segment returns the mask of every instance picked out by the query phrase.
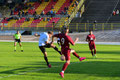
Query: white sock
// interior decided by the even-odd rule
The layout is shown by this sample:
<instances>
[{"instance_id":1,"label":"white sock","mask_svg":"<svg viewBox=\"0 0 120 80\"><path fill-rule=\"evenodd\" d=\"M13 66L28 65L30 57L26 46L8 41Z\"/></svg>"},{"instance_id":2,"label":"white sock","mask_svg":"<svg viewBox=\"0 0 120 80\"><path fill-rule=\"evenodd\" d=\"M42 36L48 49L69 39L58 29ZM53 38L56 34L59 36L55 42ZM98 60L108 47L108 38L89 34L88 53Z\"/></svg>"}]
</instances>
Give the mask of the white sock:
<instances>
[{"instance_id":1,"label":"white sock","mask_svg":"<svg viewBox=\"0 0 120 80\"><path fill-rule=\"evenodd\" d=\"M64 71L61 72L64 73Z\"/></svg>"}]
</instances>

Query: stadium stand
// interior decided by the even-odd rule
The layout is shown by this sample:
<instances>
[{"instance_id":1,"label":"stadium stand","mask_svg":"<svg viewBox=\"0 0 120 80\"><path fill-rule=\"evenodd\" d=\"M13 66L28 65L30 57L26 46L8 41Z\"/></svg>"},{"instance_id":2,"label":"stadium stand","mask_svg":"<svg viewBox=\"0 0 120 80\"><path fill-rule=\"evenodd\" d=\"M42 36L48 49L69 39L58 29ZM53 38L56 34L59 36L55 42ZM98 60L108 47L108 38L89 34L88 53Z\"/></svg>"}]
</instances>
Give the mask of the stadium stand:
<instances>
[{"instance_id":1,"label":"stadium stand","mask_svg":"<svg viewBox=\"0 0 120 80\"><path fill-rule=\"evenodd\" d=\"M40 5L40 3L36 2L34 4L33 3L34 9L30 9L29 8L28 13L33 14Z\"/></svg>"},{"instance_id":2,"label":"stadium stand","mask_svg":"<svg viewBox=\"0 0 120 80\"><path fill-rule=\"evenodd\" d=\"M17 22L13 24L12 27L20 27L22 24L23 22L24 24L25 18L20 18L22 19L15 21Z\"/></svg>"},{"instance_id":3,"label":"stadium stand","mask_svg":"<svg viewBox=\"0 0 120 80\"><path fill-rule=\"evenodd\" d=\"M46 27L54 27L54 24L58 22L60 18L58 17L54 17L56 18L52 18L47 24Z\"/></svg>"},{"instance_id":4,"label":"stadium stand","mask_svg":"<svg viewBox=\"0 0 120 80\"><path fill-rule=\"evenodd\" d=\"M41 4L40 5L36 10L37 14L41 14L42 10L43 12L45 8L49 3L50 2L44 2Z\"/></svg>"},{"instance_id":5,"label":"stadium stand","mask_svg":"<svg viewBox=\"0 0 120 80\"><path fill-rule=\"evenodd\" d=\"M116 5L118 1L119 0L90 0L88 4L87 2L87 6L85 12L82 16L82 18L74 18L72 21L72 23L87 23L88 20L91 24L92 23L96 20L98 23L106 23L107 19L110 17L112 12L113 12L114 8Z\"/></svg>"},{"instance_id":6,"label":"stadium stand","mask_svg":"<svg viewBox=\"0 0 120 80\"><path fill-rule=\"evenodd\" d=\"M66 7L69 7L71 3L70 4L70 0L66 0L64 4L62 6L57 13L58 14L59 14L63 11L64 11L65 6Z\"/></svg>"},{"instance_id":7,"label":"stadium stand","mask_svg":"<svg viewBox=\"0 0 120 80\"><path fill-rule=\"evenodd\" d=\"M43 19L42 17L41 19L33 20L31 24L30 23L30 27L37 27L37 24L41 22L40 21L44 20Z\"/></svg>"},{"instance_id":8,"label":"stadium stand","mask_svg":"<svg viewBox=\"0 0 120 80\"><path fill-rule=\"evenodd\" d=\"M65 2L65 0L58 0L56 4L52 10L56 12L58 12L59 8L60 10L60 6L62 6Z\"/></svg>"},{"instance_id":9,"label":"stadium stand","mask_svg":"<svg viewBox=\"0 0 120 80\"><path fill-rule=\"evenodd\" d=\"M51 9L53 5L54 6L57 2L54 2L53 0L51 1L50 1L48 5L47 5L43 11L45 12L46 15Z\"/></svg>"},{"instance_id":10,"label":"stadium stand","mask_svg":"<svg viewBox=\"0 0 120 80\"><path fill-rule=\"evenodd\" d=\"M115 15L111 14L111 18L110 16L108 23L119 23L120 21L120 15L119 17L120 13L118 12L119 13ZM120 10L120 2L118 2L117 7L116 5L115 11Z\"/></svg>"},{"instance_id":11,"label":"stadium stand","mask_svg":"<svg viewBox=\"0 0 120 80\"><path fill-rule=\"evenodd\" d=\"M35 1L35 2L20 3L15 5L12 9L11 11L11 15L9 17L5 17L2 21L3 25L4 25L1 29L13 29L12 27L14 27L14 29L19 29L23 29L27 27L32 27L36 28L41 27L54 27L56 26L58 22L62 20L62 25L64 25L64 22L68 20L70 16L76 7L77 6L74 6L76 2L77 2L81 0L70 0L72 1L68 0L47 0L49 1L44 1L41 3ZM51 15L51 12L52 10L54 15ZM41 15L41 13L44 13L44 15ZM25 13L26 13L28 12L28 13L26 16ZM13 12L15 14L12 14L12 10ZM64 12L63 13L63 14L60 13ZM21 7L24 6L23 8ZM7 28L2 28L5 27ZM34 14L35 13L37 14Z\"/></svg>"}]
</instances>

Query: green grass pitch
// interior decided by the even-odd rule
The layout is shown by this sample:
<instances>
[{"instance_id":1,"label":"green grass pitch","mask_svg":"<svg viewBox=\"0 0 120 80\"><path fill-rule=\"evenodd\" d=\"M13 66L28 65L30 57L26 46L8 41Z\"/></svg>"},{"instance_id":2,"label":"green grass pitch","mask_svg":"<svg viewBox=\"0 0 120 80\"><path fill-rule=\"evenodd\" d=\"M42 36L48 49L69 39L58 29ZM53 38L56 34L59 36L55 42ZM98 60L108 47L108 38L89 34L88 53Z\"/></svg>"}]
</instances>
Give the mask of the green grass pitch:
<instances>
[{"instance_id":1,"label":"green grass pitch","mask_svg":"<svg viewBox=\"0 0 120 80\"><path fill-rule=\"evenodd\" d=\"M14 52L13 42L0 42L0 80L120 80L120 45L96 45L97 49L97 59L93 59L90 54L89 49L87 44L76 44L75 46L71 46L71 48L75 49L77 53L81 56L86 57L87 59L81 62L75 57L71 54L71 63L68 67L65 72L64 79L63 79L59 76L59 72L60 72L64 63L65 62L60 60L60 56L57 52L52 49L47 49L49 62L52 66L52 68L47 68L46 64L44 60L43 55L39 49L38 47L38 43L21 43L23 44L24 52L20 52L20 48L21 47L17 46L17 50L18 51ZM60 47L59 48L60 50Z\"/></svg>"}]
</instances>

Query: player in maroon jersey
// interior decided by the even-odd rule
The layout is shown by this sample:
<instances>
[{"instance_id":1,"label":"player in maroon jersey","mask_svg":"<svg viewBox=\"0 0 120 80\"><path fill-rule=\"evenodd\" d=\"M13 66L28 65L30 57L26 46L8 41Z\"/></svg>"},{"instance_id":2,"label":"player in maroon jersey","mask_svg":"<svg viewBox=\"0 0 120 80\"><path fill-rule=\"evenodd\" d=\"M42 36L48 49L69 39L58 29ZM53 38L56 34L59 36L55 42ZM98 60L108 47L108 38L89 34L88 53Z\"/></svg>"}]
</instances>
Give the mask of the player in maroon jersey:
<instances>
[{"instance_id":1,"label":"player in maroon jersey","mask_svg":"<svg viewBox=\"0 0 120 80\"><path fill-rule=\"evenodd\" d=\"M70 53L71 53L75 56L81 61L85 59L87 57L80 57L75 51L75 50L70 49L70 47L69 43L73 45L75 45L75 44L78 40L78 38L75 39L75 41L72 40L70 36L68 36L69 30L70 29L66 28L63 30L63 33L53 35L52 40L52 44L54 41L54 37L56 37L60 39L61 48L61 52L65 57L66 62L63 67L61 72L60 73L61 77L64 78L64 72L69 64L70 64Z\"/></svg>"},{"instance_id":2,"label":"player in maroon jersey","mask_svg":"<svg viewBox=\"0 0 120 80\"><path fill-rule=\"evenodd\" d=\"M95 41L96 40L95 36L91 30L89 31L89 35L87 35L86 40L88 42L90 50L91 50L91 53L94 58L96 58L96 48L94 40ZM94 53L93 51L94 49Z\"/></svg>"}]
</instances>

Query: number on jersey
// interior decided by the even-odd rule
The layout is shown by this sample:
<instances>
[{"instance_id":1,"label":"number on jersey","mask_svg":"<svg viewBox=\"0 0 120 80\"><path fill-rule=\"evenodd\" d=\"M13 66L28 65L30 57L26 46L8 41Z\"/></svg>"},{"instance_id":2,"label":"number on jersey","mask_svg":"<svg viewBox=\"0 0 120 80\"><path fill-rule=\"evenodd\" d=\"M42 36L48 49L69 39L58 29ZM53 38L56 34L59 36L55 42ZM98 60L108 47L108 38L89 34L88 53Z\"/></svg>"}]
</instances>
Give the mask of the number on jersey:
<instances>
[{"instance_id":1,"label":"number on jersey","mask_svg":"<svg viewBox=\"0 0 120 80\"><path fill-rule=\"evenodd\" d=\"M61 38L61 44L64 45L65 41L65 39L63 38Z\"/></svg>"}]
</instances>

